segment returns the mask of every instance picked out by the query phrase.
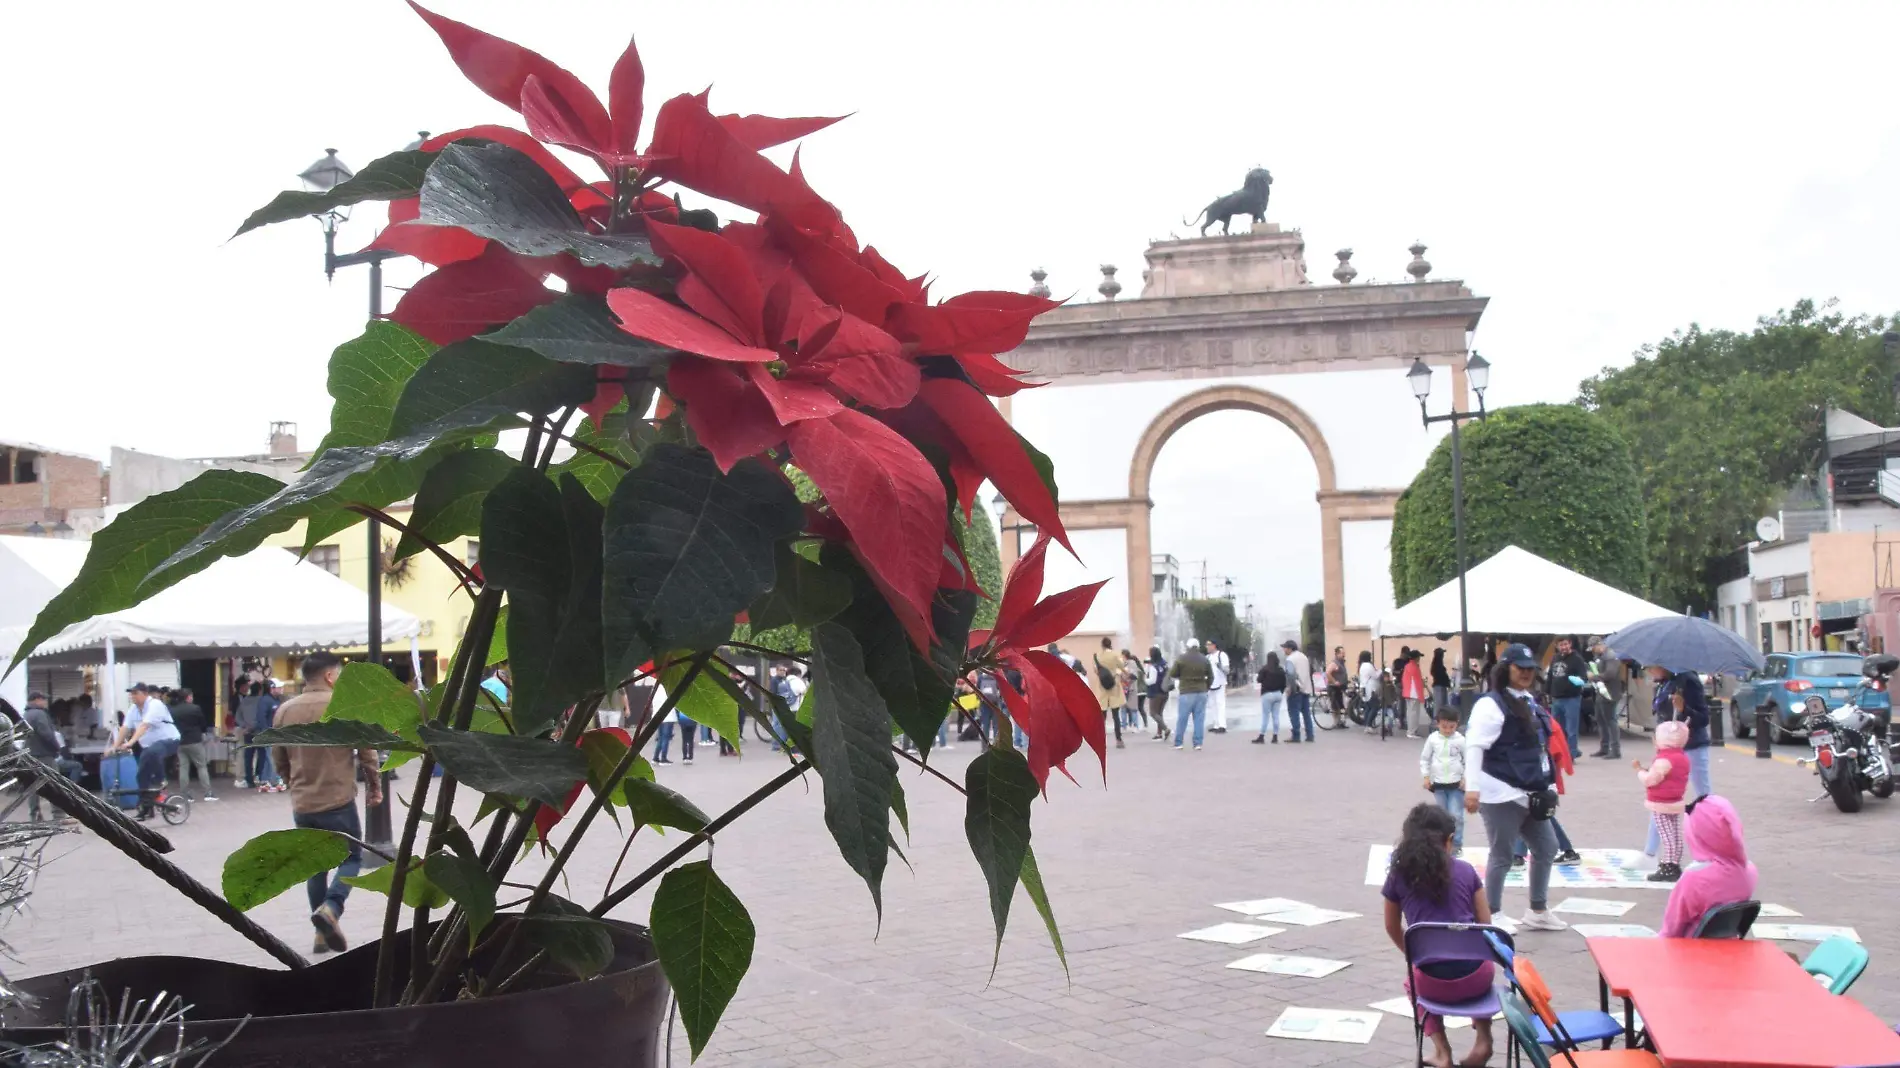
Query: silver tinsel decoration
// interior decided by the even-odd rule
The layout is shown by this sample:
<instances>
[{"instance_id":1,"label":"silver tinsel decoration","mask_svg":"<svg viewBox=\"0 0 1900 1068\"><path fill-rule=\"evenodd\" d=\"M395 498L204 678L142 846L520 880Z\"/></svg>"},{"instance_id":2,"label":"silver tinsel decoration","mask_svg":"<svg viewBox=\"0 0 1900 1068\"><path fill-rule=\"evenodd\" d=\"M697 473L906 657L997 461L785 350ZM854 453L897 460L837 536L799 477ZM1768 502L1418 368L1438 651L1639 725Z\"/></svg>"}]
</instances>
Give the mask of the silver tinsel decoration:
<instances>
[{"instance_id":1,"label":"silver tinsel decoration","mask_svg":"<svg viewBox=\"0 0 1900 1068\"><path fill-rule=\"evenodd\" d=\"M153 999L133 1001L130 990L122 993L115 1013L102 986L89 975L70 993L65 1019L65 1039L32 1048L0 1041L0 1066L26 1068L196 1068L229 1041L185 1040L184 1019L191 1006L162 991ZM0 930L23 912L44 862L44 851L53 837L77 830L72 821L60 819L0 823ZM0 719L0 787L17 787L33 767L46 768L26 754L23 742L25 728ZM0 974L0 1018L38 1003ZM13 958L12 948L0 939L0 951Z\"/></svg>"}]
</instances>

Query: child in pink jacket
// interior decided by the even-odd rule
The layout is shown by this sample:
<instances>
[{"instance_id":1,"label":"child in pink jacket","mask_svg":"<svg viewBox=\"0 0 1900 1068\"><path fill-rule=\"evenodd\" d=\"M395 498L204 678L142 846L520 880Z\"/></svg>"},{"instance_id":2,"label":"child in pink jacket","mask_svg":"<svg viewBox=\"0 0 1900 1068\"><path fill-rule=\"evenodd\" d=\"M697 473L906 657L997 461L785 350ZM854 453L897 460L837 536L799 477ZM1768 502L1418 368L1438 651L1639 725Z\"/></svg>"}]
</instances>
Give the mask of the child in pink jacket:
<instances>
[{"instance_id":1,"label":"child in pink jacket","mask_svg":"<svg viewBox=\"0 0 1900 1068\"><path fill-rule=\"evenodd\" d=\"M1655 726L1656 757L1646 770L1639 759L1631 761L1646 792L1645 804L1652 814L1661 846L1660 861L1656 870L1647 881L1676 882L1682 875L1680 864L1683 854L1682 816L1688 780L1689 764L1684 748L1688 740L1688 725L1679 721L1665 721Z\"/></svg>"},{"instance_id":2,"label":"child in pink jacket","mask_svg":"<svg viewBox=\"0 0 1900 1068\"><path fill-rule=\"evenodd\" d=\"M1747 858L1739 816L1728 800L1711 794L1692 803L1685 818L1687 840L1697 858L1707 863L1682 875L1671 893L1666 910L1662 934L1666 937L1691 937L1699 921L1713 907L1753 899L1758 875L1756 867Z\"/></svg>"}]
</instances>

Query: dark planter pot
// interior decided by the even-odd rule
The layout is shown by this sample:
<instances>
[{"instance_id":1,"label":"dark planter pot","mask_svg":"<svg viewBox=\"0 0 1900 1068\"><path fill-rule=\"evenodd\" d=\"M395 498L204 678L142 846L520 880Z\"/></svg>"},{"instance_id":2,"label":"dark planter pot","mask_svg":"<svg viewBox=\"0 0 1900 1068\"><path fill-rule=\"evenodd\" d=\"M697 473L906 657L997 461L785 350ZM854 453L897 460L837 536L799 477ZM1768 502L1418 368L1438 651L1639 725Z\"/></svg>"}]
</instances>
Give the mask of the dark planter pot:
<instances>
[{"instance_id":1,"label":"dark planter pot","mask_svg":"<svg viewBox=\"0 0 1900 1068\"><path fill-rule=\"evenodd\" d=\"M222 1040L250 1015L229 1046L212 1058L207 1068L366 1068L401 1065L407 1068L468 1068L475 1065L559 1065L565 1068L651 1068L658 1064L660 1033L669 989L645 928L608 920L614 931L616 958L603 974L582 982L549 966L523 982L519 991L494 998L381 1009L369 1009L378 945L369 943L296 972L184 957L132 957L34 978L15 984L41 1000L37 1011L12 1013L0 1037L25 1045L64 1039L62 1020L70 991L90 972L115 1008L123 990L136 1000L165 992L181 996L188 1005L186 1039ZM407 980L407 952L397 958L397 985ZM398 940L405 951L410 939L406 931Z\"/></svg>"}]
</instances>

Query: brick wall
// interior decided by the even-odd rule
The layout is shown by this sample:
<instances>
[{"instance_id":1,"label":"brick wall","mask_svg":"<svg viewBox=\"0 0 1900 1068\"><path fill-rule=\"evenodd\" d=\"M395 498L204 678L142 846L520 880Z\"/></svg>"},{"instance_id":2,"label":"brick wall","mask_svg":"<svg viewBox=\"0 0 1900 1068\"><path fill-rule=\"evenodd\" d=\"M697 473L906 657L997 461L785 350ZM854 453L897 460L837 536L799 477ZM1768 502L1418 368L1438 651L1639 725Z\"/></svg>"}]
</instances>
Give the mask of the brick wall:
<instances>
[{"instance_id":1,"label":"brick wall","mask_svg":"<svg viewBox=\"0 0 1900 1068\"><path fill-rule=\"evenodd\" d=\"M38 482L0 485L0 527L22 526L37 521L50 523L65 519L69 510L101 508L104 498L104 469L98 461L83 457L43 453L38 455ZM12 452L0 451L0 457L11 463Z\"/></svg>"}]
</instances>

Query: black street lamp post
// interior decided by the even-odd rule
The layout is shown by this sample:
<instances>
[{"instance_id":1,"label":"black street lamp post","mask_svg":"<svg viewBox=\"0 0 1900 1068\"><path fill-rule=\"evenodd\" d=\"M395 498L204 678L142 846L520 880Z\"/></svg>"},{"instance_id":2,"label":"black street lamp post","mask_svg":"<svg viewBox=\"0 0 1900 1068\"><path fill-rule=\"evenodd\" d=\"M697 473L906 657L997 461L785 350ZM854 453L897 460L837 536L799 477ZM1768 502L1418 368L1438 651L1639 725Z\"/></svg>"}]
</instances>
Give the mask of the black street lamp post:
<instances>
[{"instance_id":1,"label":"black street lamp post","mask_svg":"<svg viewBox=\"0 0 1900 1068\"><path fill-rule=\"evenodd\" d=\"M997 493L992 499L992 507L996 514L1001 532L1014 537L1015 558L1020 559L1023 554L1022 535L1026 530L1033 536L1037 529L1034 524L1024 523L1008 524L1005 520L1008 510L1008 503L1001 494Z\"/></svg>"},{"instance_id":2,"label":"black street lamp post","mask_svg":"<svg viewBox=\"0 0 1900 1068\"><path fill-rule=\"evenodd\" d=\"M1458 668L1461 678L1467 671L1467 652L1465 648L1469 632L1466 581L1467 561L1466 557L1460 424L1473 418L1483 422L1487 415L1484 398L1488 383L1489 362L1473 351L1465 364L1466 379L1479 402L1476 411L1458 411L1454 402L1452 410L1445 414L1434 416L1428 413L1426 403L1431 391L1432 369L1420 359L1416 359L1407 376L1409 384L1420 405L1423 423L1428 427L1433 423L1450 422L1451 432L1455 554L1459 594L1460 628Z\"/></svg>"},{"instance_id":3,"label":"black street lamp post","mask_svg":"<svg viewBox=\"0 0 1900 1068\"><path fill-rule=\"evenodd\" d=\"M369 280L368 312L371 321L382 319L383 262L398 254L381 248L340 255L336 251L336 231L350 217L347 206L314 216L319 221L324 237L324 268L327 279L332 279L339 268L367 264ZM372 517L366 520L367 557L366 568L368 605L366 659L370 663L383 665L381 521ZM336 149L326 149L326 155L299 174L300 181L312 192L326 192L353 177L354 172L338 158ZM393 841L393 824L389 785L392 775L383 772L382 802L366 810L365 839L382 847ZM418 148L428 137L426 131L408 148Z\"/></svg>"}]
</instances>

